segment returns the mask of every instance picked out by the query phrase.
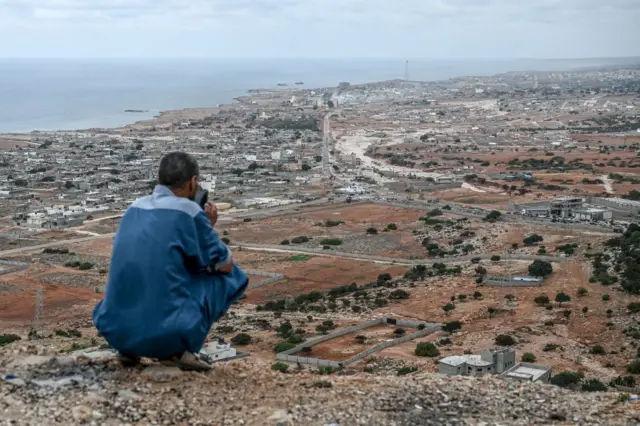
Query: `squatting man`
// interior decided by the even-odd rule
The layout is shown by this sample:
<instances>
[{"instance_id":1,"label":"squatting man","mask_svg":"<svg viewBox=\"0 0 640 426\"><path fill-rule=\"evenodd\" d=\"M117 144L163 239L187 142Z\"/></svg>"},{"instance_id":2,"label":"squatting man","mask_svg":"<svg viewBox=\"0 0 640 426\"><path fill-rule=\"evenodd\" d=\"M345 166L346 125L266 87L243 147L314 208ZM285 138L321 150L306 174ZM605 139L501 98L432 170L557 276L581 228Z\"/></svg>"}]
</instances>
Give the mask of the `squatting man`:
<instances>
[{"instance_id":1,"label":"squatting man","mask_svg":"<svg viewBox=\"0 0 640 426\"><path fill-rule=\"evenodd\" d=\"M136 200L124 214L114 239L112 256L104 299L94 308L93 319L99 332L118 353L119 360L127 365L135 365L144 357L157 359L166 364L176 365L183 369L204 370L211 368L211 360L200 352L212 326L246 290L249 278L233 261L231 251L220 239L214 228L219 215L214 204L207 202L197 203L196 199L202 192L199 183L199 168L195 159L187 153L173 152L161 158L158 174L158 183L152 194Z\"/></svg>"}]
</instances>

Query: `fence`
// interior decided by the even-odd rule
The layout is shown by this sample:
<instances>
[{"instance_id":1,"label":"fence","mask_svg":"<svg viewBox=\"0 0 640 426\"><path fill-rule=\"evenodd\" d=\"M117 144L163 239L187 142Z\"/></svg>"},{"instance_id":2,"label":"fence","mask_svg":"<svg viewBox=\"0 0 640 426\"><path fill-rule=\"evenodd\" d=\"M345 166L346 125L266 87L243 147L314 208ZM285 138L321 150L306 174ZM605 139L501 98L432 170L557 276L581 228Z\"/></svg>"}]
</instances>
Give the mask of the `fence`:
<instances>
[{"instance_id":1,"label":"fence","mask_svg":"<svg viewBox=\"0 0 640 426\"><path fill-rule=\"evenodd\" d=\"M3 260L0 260L0 267L4 267L0 271L0 275L2 275L14 272L21 270L27 269L29 265L28 263L19 262Z\"/></svg>"},{"instance_id":2,"label":"fence","mask_svg":"<svg viewBox=\"0 0 640 426\"><path fill-rule=\"evenodd\" d=\"M338 368L357 362L362 359L386 348L418 338L434 332L440 329L442 325L435 323L426 323L417 321L399 320L388 318L379 318L371 321L344 329L328 335L309 340L291 349L277 354L276 359L289 362L321 366L328 366ZM417 328L424 324L424 328L408 335L381 343L358 354L346 360L340 362L308 357L302 357L293 355L306 347L310 347L314 345L364 329L381 324L392 324L401 326Z\"/></svg>"},{"instance_id":3,"label":"fence","mask_svg":"<svg viewBox=\"0 0 640 426\"><path fill-rule=\"evenodd\" d=\"M248 285L250 289L258 288L278 281L284 278L283 274L267 272L252 270L244 270L247 275L266 277L266 279L262 280L257 283Z\"/></svg>"},{"instance_id":4,"label":"fence","mask_svg":"<svg viewBox=\"0 0 640 426\"><path fill-rule=\"evenodd\" d=\"M486 277L483 281L483 285L503 287L540 287L543 283L544 279L540 277Z\"/></svg>"}]
</instances>

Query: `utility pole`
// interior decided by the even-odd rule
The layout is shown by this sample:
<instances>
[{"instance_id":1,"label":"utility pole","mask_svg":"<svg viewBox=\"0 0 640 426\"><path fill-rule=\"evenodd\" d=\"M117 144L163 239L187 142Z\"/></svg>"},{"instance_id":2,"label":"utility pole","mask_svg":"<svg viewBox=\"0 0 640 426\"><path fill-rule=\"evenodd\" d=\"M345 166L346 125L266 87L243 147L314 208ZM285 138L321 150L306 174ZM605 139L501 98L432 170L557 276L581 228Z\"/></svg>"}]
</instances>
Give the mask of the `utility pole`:
<instances>
[{"instance_id":1,"label":"utility pole","mask_svg":"<svg viewBox=\"0 0 640 426\"><path fill-rule=\"evenodd\" d=\"M405 82L407 82L409 81L409 62L410 61L406 60L405 65L405 78L404 76Z\"/></svg>"}]
</instances>

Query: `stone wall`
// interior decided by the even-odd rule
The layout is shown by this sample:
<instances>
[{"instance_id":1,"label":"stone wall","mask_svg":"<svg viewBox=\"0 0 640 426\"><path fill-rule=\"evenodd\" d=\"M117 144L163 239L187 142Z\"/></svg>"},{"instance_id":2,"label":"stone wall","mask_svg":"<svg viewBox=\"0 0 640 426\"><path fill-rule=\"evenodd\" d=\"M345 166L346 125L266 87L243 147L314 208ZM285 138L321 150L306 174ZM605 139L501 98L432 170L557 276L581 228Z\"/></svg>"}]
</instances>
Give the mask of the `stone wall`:
<instances>
[{"instance_id":1,"label":"stone wall","mask_svg":"<svg viewBox=\"0 0 640 426\"><path fill-rule=\"evenodd\" d=\"M267 272L260 271L254 270L244 270L247 275L254 276L264 277L266 278L254 284L250 283L248 288L252 289L264 286L280 280L284 278L283 274Z\"/></svg>"},{"instance_id":2,"label":"stone wall","mask_svg":"<svg viewBox=\"0 0 640 426\"><path fill-rule=\"evenodd\" d=\"M3 269L0 269L0 275L2 275L14 272L28 268L29 264L27 263L11 261L4 260L0 260L0 267Z\"/></svg>"},{"instance_id":3,"label":"stone wall","mask_svg":"<svg viewBox=\"0 0 640 426\"><path fill-rule=\"evenodd\" d=\"M390 318L380 318L354 326L323 336L309 340L291 349L277 354L275 358L282 361L321 366L328 366L338 368L357 362L362 359L386 348L418 338L434 332L440 329L442 325L435 323L428 323L416 321L401 320L397 320ZM375 326L381 324L389 324L416 328L423 324L425 328L405 336L382 343L366 350L344 361L340 362L293 355L299 352L305 347L311 347L317 344L371 327Z\"/></svg>"}]
</instances>

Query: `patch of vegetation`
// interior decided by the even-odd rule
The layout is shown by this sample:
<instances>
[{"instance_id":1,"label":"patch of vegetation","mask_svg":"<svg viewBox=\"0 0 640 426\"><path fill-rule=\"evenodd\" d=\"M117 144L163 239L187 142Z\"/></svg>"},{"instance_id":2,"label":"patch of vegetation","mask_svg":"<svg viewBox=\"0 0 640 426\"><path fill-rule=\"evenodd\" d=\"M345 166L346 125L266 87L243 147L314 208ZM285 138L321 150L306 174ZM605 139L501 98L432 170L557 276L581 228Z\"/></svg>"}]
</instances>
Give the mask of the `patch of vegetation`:
<instances>
[{"instance_id":1,"label":"patch of vegetation","mask_svg":"<svg viewBox=\"0 0 640 426\"><path fill-rule=\"evenodd\" d=\"M285 239L281 241L280 244L281 245L289 245L290 243L291 242L287 239Z\"/></svg>"},{"instance_id":2,"label":"patch of vegetation","mask_svg":"<svg viewBox=\"0 0 640 426\"><path fill-rule=\"evenodd\" d=\"M55 248L50 247L43 249L43 253L48 254L69 254L69 250L66 248Z\"/></svg>"},{"instance_id":3,"label":"patch of vegetation","mask_svg":"<svg viewBox=\"0 0 640 426\"><path fill-rule=\"evenodd\" d=\"M523 243L526 245L533 245L539 242L541 242L543 241L543 237L535 233L531 235L525 238L524 237Z\"/></svg>"},{"instance_id":4,"label":"patch of vegetation","mask_svg":"<svg viewBox=\"0 0 640 426\"><path fill-rule=\"evenodd\" d=\"M581 372L577 372L565 371L555 375L550 379L550 383L560 387L567 388L571 387L580 383L584 377L584 374Z\"/></svg>"},{"instance_id":5,"label":"patch of vegetation","mask_svg":"<svg viewBox=\"0 0 640 426\"><path fill-rule=\"evenodd\" d=\"M499 346L512 346L516 344L516 340L511 336L509 335L504 334L496 336L495 340L495 344Z\"/></svg>"},{"instance_id":6,"label":"patch of vegetation","mask_svg":"<svg viewBox=\"0 0 640 426\"><path fill-rule=\"evenodd\" d=\"M329 246L337 246L342 244L344 242L340 239L336 238L327 238L320 241L321 246L322 245Z\"/></svg>"},{"instance_id":7,"label":"patch of vegetation","mask_svg":"<svg viewBox=\"0 0 640 426\"><path fill-rule=\"evenodd\" d=\"M405 366L397 370L397 375L400 376L409 374L414 372L417 371L417 368L413 367L409 367Z\"/></svg>"},{"instance_id":8,"label":"patch of vegetation","mask_svg":"<svg viewBox=\"0 0 640 426\"><path fill-rule=\"evenodd\" d=\"M279 342L281 343L277 343L274 347L274 352L277 353L283 352L293 348L297 345L292 343L286 342Z\"/></svg>"},{"instance_id":9,"label":"patch of vegetation","mask_svg":"<svg viewBox=\"0 0 640 426\"><path fill-rule=\"evenodd\" d=\"M549 298L549 296L545 296L544 294L540 296L539 296L532 300L537 303L535 304L542 305L548 305L550 301Z\"/></svg>"},{"instance_id":10,"label":"patch of vegetation","mask_svg":"<svg viewBox=\"0 0 640 426\"><path fill-rule=\"evenodd\" d=\"M502 213L496 210L492 210L491 212L486 215L483 219L484 221L492 223L498 220L502 215Z\"/></svg>"},{"instance_id":11,"label":"patch of vegetation","mask_svg":"<svg viewBox=\"0 0 640 426\"><path fill-rule=\"evenodd\" d=\"M0 347L3 346L7 345L13 342L21 340L20 336L13 334L3 334L5 335L0 335Z\"/></svg>"},{"instance_id":12,"label":"patch of vegetation","mask_svg":"<svg viewBox=\"0 0 640 426\"><path fill-rule=\"evenodd\" d=\"M597 379L588 379L583 382L581 388L582 392L603 392L607 391L607 386Z\"/></svg>"},{"instance_id":13,"label":"patch of vegetation","mask_svg":"<svg viewBox=\"0 0 640 426\"><path fill-rule=\"evenodd\" d=\"M250 344L252 339L250 335L245 333L239 333L231 339L232 344L243 346L241 345L246 345Z\"/></svg>"},{"instance_id":14,"label":"patch of vegetation","mask_svg":"<svg viewBox=\"0 0 640 426\"><path fill-rule=\"evenodd\" d=\"M423 342L417 344L415 351L415 355L423 357L436 357L440 355L440 352L436 346L431 342Z\"/></svg>"},{"instance_id":15,"label":"patch of vegetation","mask_svg":"<svg viewBox=\"0 0 640 426\"><path fill-rule=\"evenodd\" d=\"M557 344L549 343L543 347L543 351L546 352L554 351L556 349L560 348L561 346Z\"/></svg>"},{"instance_id":16,"label":"patch of vegetation","mask_svg":"<svg viewBox=\"0 0 640 426\"><path fill-rule=\"evenodd\" d=\"M561 245L556 247L556 251L558 251L563 253L567 255L572 255L575 251L575 250L578 246L578 244L564 244L566 245Z\"/></svg>"},{"instance_id":17,"label":"patch of vegetation","mask_svg":"<svg viewBox=\"0 0 640 426\"><path fill-rule=\"evenodd\" d=\"M312 258L314 256L308 255L304 255L300 254L302 255L295 255L285 259L285 261L294 262L305 262Z\"/></svg>"},{"instance_id":18,"label":"patch of vegetation","mask_svg":"<svg viewBox=\"0 0 640 426\"><path fill-rule=\"evenodd\" d=\"M291 243L296 244L300 244L305 243L309 241L309 238L306 236L298 236L291 239Z\"/></svg>"},{"instance_id":19,"label":"patch of vegetation","mask_svg":"<svg viewBox=\"0 0 640 426\"><path fill-rule=\"evenodd\" d=\"M534 363L536 362L536 358L535 355L529 352L527 352L522 355L521 360L524 362Z\"/></svg>"},{"instance_id":20,"label":"patch of vegetation","mask_svg":"<svg viewBox=\"0 0 640 426\"><path fill-rule=\"evenodd\" d=\"M550 262L539 260L535 260L528 266L528 271L531 276L538 277L545 277L549 275L553 272L553 268Z\"/></svg>"},{"instance_id":21,"label":"patch of vegetation","mask_svg":"<svg viewBox=\"0 0 640 426\"><path fill-rule=\"evenodd\" d=\"M272 370L282 372L280 373L285 373L288 371L289 365L285 363L281 362L275 362L271 367Z\"/></svg>"}]
</instances>

